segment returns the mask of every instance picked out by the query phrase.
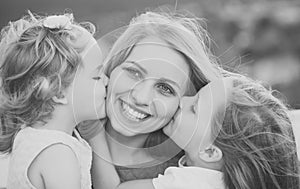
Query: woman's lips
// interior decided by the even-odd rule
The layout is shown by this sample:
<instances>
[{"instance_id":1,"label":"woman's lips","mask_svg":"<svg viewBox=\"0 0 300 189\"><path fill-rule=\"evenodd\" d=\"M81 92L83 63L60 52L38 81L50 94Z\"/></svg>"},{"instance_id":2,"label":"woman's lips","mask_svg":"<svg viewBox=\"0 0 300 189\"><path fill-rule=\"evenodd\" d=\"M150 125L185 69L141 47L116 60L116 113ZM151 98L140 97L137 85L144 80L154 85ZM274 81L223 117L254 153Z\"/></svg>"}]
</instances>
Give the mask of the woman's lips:
<instances>
[{"instance_id":1,"label":"woman's lips","mask_svg":"<svg viewBox=\"0 0 300 189\"><path fill-rule=\"evenodd\" d=\"M122 100L120 100L121 108L121 110L124 116L130 120L137 122L145 121L147 119L152 116L150 114L137 108Z\"/></svg>"}]
</instances>

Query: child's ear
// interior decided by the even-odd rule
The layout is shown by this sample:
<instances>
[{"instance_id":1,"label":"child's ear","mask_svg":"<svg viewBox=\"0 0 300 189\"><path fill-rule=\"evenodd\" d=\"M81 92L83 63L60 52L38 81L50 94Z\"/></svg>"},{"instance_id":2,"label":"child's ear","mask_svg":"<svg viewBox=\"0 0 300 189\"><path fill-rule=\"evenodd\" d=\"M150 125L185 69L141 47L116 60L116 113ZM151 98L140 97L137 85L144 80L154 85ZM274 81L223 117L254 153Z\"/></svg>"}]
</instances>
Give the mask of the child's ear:
<instances>
[{"instance_id":1,"label":"child's ear","mask_svg":"<svg viewBox=\"0 0 300 189\"><path fill-rule=\"evenodd\" d=\"M65 105L68 104L68 101L66 97L62 95L63 96L58 97L56 96L52 97L52 100L56 103Z\"/></svg>"},{"instance_id":2,"label":"child's ear","mask_svg":"<svg viewBox=\"0 0 300 189\"><path fill-rule=\"evenodd\" d=\"M210 163L218 162L218 161L222 160L223 154L221 150L221 149L214 145L211 145L211 146L207 148L203 151L199 152L199 158L205 162Z\"/></svg>"}]
</instances>

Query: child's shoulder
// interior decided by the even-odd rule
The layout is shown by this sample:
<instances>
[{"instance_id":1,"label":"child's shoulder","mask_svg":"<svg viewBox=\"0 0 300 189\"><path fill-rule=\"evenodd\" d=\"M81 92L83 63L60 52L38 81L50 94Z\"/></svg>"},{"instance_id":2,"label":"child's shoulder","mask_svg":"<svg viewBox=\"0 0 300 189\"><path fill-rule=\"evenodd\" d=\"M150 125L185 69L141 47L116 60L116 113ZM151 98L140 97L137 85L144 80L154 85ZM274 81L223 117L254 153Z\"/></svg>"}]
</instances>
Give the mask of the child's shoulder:
<instances>
[{"instance_id":1,"label":"child's shoulder","mask_svg":"<svg viewBox=\"0 0 300 189\"><path fill-rule=\"evenodd\" d=\"M78 133L76 133L74 137L68 134L61 131L44 129L37 129L29 127L20 130L16 136L14 142L13 147L13 151L15 151L27 149L27 153L30 149L34 153L39 153L45 149L53 145L58 144L62 144L69 147L71 149L77 153L79 153L83 151L91 151L90 147L87 142L82 139Z\"/></svg>"},{"instance_id":2,"label":"child's shoulder","mask_svg":"<svg viewBox=\"0 0 300 189\"><path fill-rule=\"evenodd\" d=\"M60 131L43 129L37 129L30 127L25 127L18 132L15 138L14 144L14 148L16 148L20 145L22 145L24 149L25 145L27 147L50 145L53 143L71 143L75 141L76 141L76 139L69 135Z\"/></svg>"},{"instance_id":3,"label":"child's shoulder","mask_svg":"<svg viewBox=\"0 0 300 189\"><path fill-rule=\"evenodd\" d=\"M50 130L43 130L31 128L27 128L24 128L19 131L15 139L11 156L10 161L8 181L13 187L16 183L14 175L21 175L18 182L28 183L33 182L35 186L39 186L41 180L41 176L51 183L56 180L60 182L64 182L67 174L69 178L74 178L80 182L80 166L88 167L90 164L84 165L81 160L88 160L92 159L88 156L80 156L80 152L86 152L81 150L77 146L73 144L73 137L63 133Z\"/></svg>"},{"instance_id":4,"label":"child's shoulder","mask_svg":"<svg viewBox=\"0 0 300 189\"><path fill-rule=\"evenodd\" d=\"M29 178L38 178L41 174L46 185L51 185L54 183L61 183L66 182L66 176L74 181L78 181L77 186L80 181L80 164L74 152L70 147L66 145L61 143L57 143L47 147L41 151L33 161L30 166L28 170L28 174Z\"/></svg>"}]
</instances>

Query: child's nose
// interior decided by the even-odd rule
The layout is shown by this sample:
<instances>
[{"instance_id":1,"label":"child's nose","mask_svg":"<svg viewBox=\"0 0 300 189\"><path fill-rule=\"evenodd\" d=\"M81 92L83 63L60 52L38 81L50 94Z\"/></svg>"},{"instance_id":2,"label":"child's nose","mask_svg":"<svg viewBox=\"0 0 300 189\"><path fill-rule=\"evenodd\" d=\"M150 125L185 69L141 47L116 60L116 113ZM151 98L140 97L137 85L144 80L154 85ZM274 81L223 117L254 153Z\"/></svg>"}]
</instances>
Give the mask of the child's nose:
<instances>
[{"instance_id":1,"label":"child's nose","mask_svg":"<svg viewBox=\"0 0 300 189\"><path fill-rule=\"evenodd\" d=\"M180 101L179 107L182 109L186 108L187 107L194 106L192 105L196 104L197 96L190 97L189 95L189 97L185 96L186 97L182 97Z\"/></svg>"},{"instance_id":2,"label":"child's nose","mask_svg":"<svg viewBox=\"0 0 300 189\"><path fill-rule=\"evenodd\" d=\"M107 86L109 82L109 78L103 73L101 75L101 79L105 87L106 86Z\"/></svg>"}]
</instances>

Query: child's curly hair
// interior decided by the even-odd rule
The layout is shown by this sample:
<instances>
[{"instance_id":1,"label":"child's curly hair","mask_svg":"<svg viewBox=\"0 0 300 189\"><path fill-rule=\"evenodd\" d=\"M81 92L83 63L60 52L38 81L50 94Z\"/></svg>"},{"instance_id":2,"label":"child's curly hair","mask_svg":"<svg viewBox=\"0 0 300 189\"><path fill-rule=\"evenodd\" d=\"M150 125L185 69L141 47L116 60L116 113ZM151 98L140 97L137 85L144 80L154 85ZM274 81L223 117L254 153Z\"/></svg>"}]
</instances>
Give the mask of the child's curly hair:
<instances>
[{"instance_id":1,"label":"child's curly hair","mask_svg":"<svg viewBox=\"0 0 300 189\"><path fill-rule=\"evenodd\" d=\"M213 128L218 131L214 144L222 150L224 163L223 169L225 185L231 189L280 189L284 188L293 189L299 188L299 173L297 164L298 160L296 150L296 146L291 123L287 113L288 109L278 98L274 97L273 92L257 82L245 77L237 77L233 82L233 86L231 95L228 101L224 120L222 124Z\"/></svg>"},{"instance_id":2,"label":"child's curly hair","mask_svg":"<svg viewBox=\"0 0 300 189\"><path fill-rule=\"evenodd\" d=\"M15 134L24 126L31 126L39 122L43 123L50 117L55 105L52 97L61 95L62 90L66 89L71 84L77 68L82 63L81 56L78 54L83 51L88 39L84 36L94 34L96 28L90 23L86 23L78 24L74 22L72 14L65 14L60 16L68 19L68 26L46 27L44 21L50 17L37 16L28 11L28 15L16 21L10 23L1 30L0 53L0 74L1 78L0 111L1 120L0 135L0 151L6 153L11 151Z\"/></svg>"}]
</instances>

